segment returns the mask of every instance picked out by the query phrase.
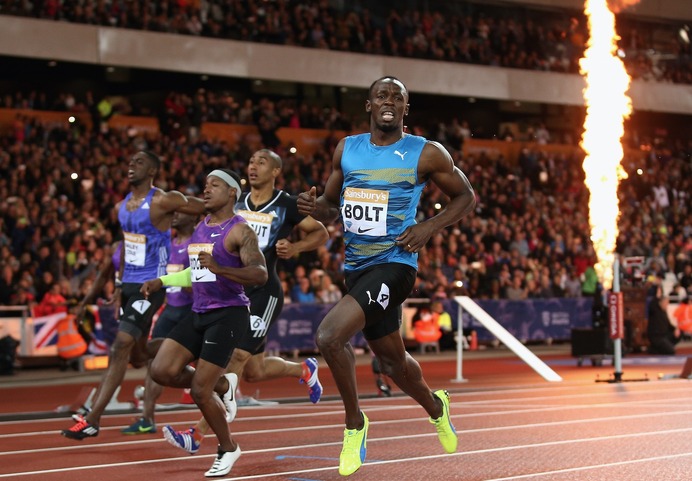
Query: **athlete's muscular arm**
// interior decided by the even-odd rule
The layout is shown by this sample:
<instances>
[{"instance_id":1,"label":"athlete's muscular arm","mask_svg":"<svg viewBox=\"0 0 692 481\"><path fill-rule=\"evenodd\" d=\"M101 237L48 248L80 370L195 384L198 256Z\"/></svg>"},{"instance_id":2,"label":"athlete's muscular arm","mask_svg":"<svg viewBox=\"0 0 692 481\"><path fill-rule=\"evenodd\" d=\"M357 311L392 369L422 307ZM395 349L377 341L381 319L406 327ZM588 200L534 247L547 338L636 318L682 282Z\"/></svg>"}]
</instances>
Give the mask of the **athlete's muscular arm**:
<instances>
[{"instance_id":1,"label":"athlete's muscular arm","mask_svg":"<svg viewBox=\"0 0 692 481\"><path fill-rule=\"evenodd\" d=\"M453 160L445 148L437 142L429 141L424 148L420 157L418 171L419 179L429 179L439 187L442 192L450 198L450 202L436 215L418 224L409 227L397 238L397 242L402 248L406 247L412 251L417 251L426 245L431 236L439 230L458 221L473 211L476 203L474 190L464 173L454 165Z\"/></svg>"},{"instance_id":2,"label":"athlete's muscular arm","mask_svg":"<svg viewBox=\"0 0 692 481\"><path fill-rule=\"evenodd\" d=\"M176 211L186 214L199 215L205 212L205 209L203 200L192 196L184 196L181 192L173 190L168 192L160 191L154 196L154 202L161 210L163 214L171 214Z\"/></svg>"},{"instance_id":3,"label":"athlete's muscular arm","mask_svg":"<svg viewBox=\"0 0 692 481\"><path fill-rule=\"evenodd\" d=\"M345 139L341 139L335 150L332 161L332 171L327 181L323 195L317 198L316 193L316 189L314 186L307 192L299 193L297 201L298 209L301 214L311 216L315 219L324 223L332 223L338 218L341 192L343 185L344 178L341 166L341 159L344 148Z\"/></svg>"},{"instance_id":4,"label":"athlete's muscular arm","mask_svg":"<svg viewBox=\"0 0 692 481\"><path fill-rule=\"evenodd\" d=\"M311 217L307 215L297 226L300 230L306 234L305 237L295 242L291 242L286 239L279 240L276 245L276 251L278 256L283 259L288 259L300 253L313 250L322 245L326 244L329 237L329 233L322 223L317 221Z\"/></svg>"},{"instance_id":5,"label":"athlete's muscular arm","mask_svg":"<svg viewBox=\"0 0 692 481\"><path fill-rule=\"evenodd\" d=\"M205 267L215 274L220 275L239 283L248 286L264 285L267 281L268 277L265 258L259 247L257 236L253 229L248 224L236 224L225 239L224 246L228 252L238 252L244 267L237 268L218 265L210 253L204 252L199 252L199 259L201 267Z\"/></svg>"}]
</instances>

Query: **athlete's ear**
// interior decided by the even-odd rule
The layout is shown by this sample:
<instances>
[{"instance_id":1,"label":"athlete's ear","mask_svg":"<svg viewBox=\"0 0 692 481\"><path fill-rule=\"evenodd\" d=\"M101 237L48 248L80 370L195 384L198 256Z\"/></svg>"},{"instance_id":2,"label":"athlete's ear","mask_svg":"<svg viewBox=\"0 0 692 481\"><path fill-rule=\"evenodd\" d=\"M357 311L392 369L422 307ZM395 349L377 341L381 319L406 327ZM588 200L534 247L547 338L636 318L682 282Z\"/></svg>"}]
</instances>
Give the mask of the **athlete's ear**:
<instances>
[{"instance_id":1,"label":"athlete's ear","mask_svg":"<svg viewBox=\"0 0 692 481\"><path fill-rule=\"evenodd\" d=\"M406 117L409 113L410 104L407 104L405 108L404 114Z\"/></svg>"},{"instance_id":2,"label":"athlete's ear","mask_svg":"<svg viewBox=\"0 0 692 481\"><path fill-rule=\"evenodd\" d=\"M370 112L371 110L371 104L369 100L366 100L365 107L366 112Z\"/></svg>"}]
</instances>

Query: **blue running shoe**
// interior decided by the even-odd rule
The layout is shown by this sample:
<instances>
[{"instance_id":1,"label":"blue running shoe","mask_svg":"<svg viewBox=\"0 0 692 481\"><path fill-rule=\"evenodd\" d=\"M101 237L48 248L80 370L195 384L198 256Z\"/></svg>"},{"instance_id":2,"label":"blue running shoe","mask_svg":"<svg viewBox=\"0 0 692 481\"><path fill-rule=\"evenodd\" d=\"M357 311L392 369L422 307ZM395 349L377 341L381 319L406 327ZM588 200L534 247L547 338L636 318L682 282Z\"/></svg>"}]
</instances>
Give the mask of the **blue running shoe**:
<instances>
[{"instance_id":1,"label":"blue running shoe","mask_svg":"<svg viewBox=\"0 0 692 481\"><path fill-rule=\"evenodd\" d=\"M197 441L194 436L195 428L193 427L185 431L176 431L171 425L166 425L163 429L164 438L172 445L177 447L191 454L195 454L200 449L201 441Z\"/></svg>"},{"instance_id":2,"label":"blue running shoe","mask_svg":"<svg viewBox=\"0 0 692 481\"><path fill-rule=\"evenodd\" d=\"M304 373L306 367L308 374L300 379L300 383L306 383L308 387L310 400L314 405L320 401L322 395L323 389L318 377L318 371L319 367L316 358L307 358L303 363Z\"/></svg>"},{"instance_id":3,"label":"blue running shoe","mask_svg":"<svg viewBox=\"0 0 692 481\"><path fill-rule=\"evenodd\" d=\"M157 432L156 428L155 423L149 421L142 417L141 417L129 426L121 429L121 433L130 435L139 434L152 434Z\"/></svg>"}]
</instances>

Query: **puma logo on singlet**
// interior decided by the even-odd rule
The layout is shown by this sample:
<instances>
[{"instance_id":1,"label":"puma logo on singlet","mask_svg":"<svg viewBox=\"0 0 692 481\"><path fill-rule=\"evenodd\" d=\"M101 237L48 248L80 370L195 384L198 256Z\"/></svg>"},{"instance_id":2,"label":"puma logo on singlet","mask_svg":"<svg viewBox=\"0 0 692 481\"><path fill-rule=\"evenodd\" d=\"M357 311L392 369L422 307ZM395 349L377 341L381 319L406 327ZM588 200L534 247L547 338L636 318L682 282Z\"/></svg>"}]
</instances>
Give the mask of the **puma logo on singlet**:
<instances>
[{"instance_id":1,"label":"puma logo on singlet","mask_svg":"<svg viewBox=\"0 0 692 481\"><path fill-rule=\"evenodd\" d=\"M395 149L394 154L400 156L403 162L404 158L404 157L407 153L407 151L403 153L402 153Z\"/></svg>"}]
</instances>

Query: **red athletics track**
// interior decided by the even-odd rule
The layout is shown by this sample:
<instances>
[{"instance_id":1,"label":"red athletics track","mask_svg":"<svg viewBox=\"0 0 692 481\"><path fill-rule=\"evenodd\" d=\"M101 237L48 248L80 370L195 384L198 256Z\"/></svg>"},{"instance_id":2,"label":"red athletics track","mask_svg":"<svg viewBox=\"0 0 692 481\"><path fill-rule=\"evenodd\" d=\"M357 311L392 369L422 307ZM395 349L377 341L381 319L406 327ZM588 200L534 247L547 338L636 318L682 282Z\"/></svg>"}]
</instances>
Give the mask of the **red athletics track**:
<instances>
[{"instance_id":1,"label":"red athletics track","mask_svg":"<svg viewBox=\"0 0 692 481\"><path fill-rule=\"evenodd\" d=\"M613 367L578 366L561 347L534 349L564 380L549 384L504 349L464 354L464 383L449 382L456 375L454 359L447 353L418 356L431 388L447 387L451 394L451 413L459 434L459 451L451 456L443 452L423 410L396 390L393 398L376 398L367 356L361 356L358 374L363 409L371 419L367 461L350 480L537 480L680 481L692 479L692 382L681 379L658 380L659 373L672 377L681 372L686 355L692 355L692 346L686 345L675 358L628 356L623 367L625 381L649 377L649 382L596 383L596 378L608 379ZM100 436L77 443L61 437L57 431L70 425L67 413L57 418L48 411L70 400L84 383L84 376L57 384L54 375L50 381L25 383L20 372L11 378L0 378L2 415L0 423L0 479L56 481L79 479L120 480L202 480L215 455L214 435L207 436L200 452L192 457L168 445L160 435L122 436L118 430L130 422L134 414L109 414L103 417ZM284 399L278 406L241 407L232 428L243 454L226 480L256 479L309 481L343 479L337 472L343 425L343 409L324 361L319 359L326 397L316 407L304 401L304 387L290 380L240 386L246 394L259 387L261 400ZM158 427L170 422L181 429L195 422L199 412L192 409L157 412ZM51 406L31 420L21 406ZM131 388L138 380L129 379L122 391ZM163 402L179 395L173 390Z\"/></svg>"}]
</instances>

